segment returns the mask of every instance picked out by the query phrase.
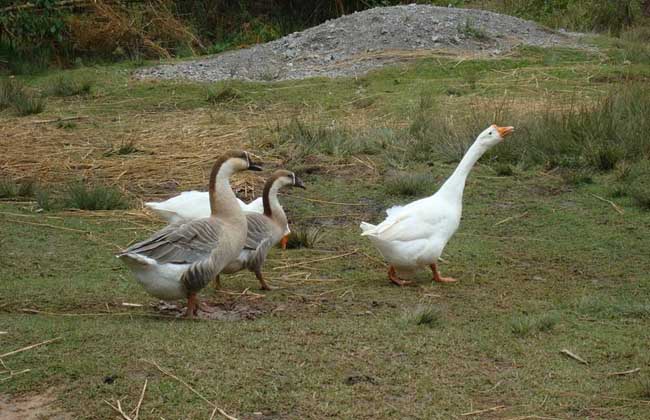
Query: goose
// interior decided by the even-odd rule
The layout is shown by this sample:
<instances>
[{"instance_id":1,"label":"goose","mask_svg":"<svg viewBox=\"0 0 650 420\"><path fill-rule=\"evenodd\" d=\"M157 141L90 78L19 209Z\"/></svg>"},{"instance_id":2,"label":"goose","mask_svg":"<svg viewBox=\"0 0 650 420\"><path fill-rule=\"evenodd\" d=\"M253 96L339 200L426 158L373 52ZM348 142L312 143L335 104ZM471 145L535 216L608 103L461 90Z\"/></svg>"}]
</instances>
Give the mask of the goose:
<instances>
[{"instance_id":1,"label":"goose","mask_svg":"<svg viewBox=\"0 0 650 420\"><path fill-rule=\"evenodd\" d=\"M191 190L183 192L176 196L161 202L145 202L144 205L169 223L185 222L210 216L210 202L208 192ZM262 197L259 197L249 203L246 203L237 197L238 203L243 212L253 212L261 214L264 212L263 201ZM287 222L284 228L283 236L280 242L282 249L286 249L290 230Z\"/></svg>"},{"instance_id":2,"label":"goose","mask_svg":"<svg viewBox=\"0 0 650 420\"><path fill-rule=\"evenodd\" d=\"M377 225L361 222L362 236L367 236L388 263L388 279L399 287L413 283L399 278L398 273L411 273L418 268L429 267L433 275L432 281L444 283L455 282L453 278L441 276L436 265L446 244L459 227L462 211L463 192L467 176L478 159L489 149L499 143L514 131L514 127L500 127L493 124L478 135L475 141L467 151L452 174L434 195L414 201L403 206L395 206L386 210L387 216L384 221Z\"/></svg>"},{"instance_id":3,"label":"goose","mask_svg":"<svg viewBox=\"0 0 650 420\"><path fill-rule=\"evenodd\" d=\"M134 274L137 280L149 294L164 300L188 299L186 317L191 318L195 315L198 308L197 292L218 275L228 262L236 258L245 244L247 228L246 218L236 201L235 195L231 188L229 179L236 172L244 170L261 171L261 167L252 161L248 153L243 151L230 151L221 156L213 165L209 181L209 200L211 212L208 217L172 224L160 230L147 239L131 246L117 256Z\"/></svg>"},{"instance_id":4,"label":"goose","mask_svg":"<svg viewBox=\"0 0 650 420\"><path fill-rule=\"evenodd\" d=\"M262 275L261 270L270 248L278 243L284 235L287 219L284 211L278 200L277 194L280 189L286 186L305 188L303 181L292 172L284 170L276 170L266 182L264 186L262 199L263 203L263 210L262 214L255 212L245 212L248 228L246 243L238 257L226 265L221 273L232 274L245 268L255 273L256 277L259 281L263 290L271 290L271 287L267 284ZM215 281L219 286L219 275Z\"/></svg>"}]
</instances>

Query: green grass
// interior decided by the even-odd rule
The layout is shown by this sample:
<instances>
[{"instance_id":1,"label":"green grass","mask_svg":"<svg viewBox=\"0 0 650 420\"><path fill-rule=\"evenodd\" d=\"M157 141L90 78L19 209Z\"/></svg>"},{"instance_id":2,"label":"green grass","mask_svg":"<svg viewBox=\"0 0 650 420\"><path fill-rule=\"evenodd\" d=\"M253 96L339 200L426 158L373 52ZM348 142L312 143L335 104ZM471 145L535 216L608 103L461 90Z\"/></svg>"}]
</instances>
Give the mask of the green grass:
<instances>
[{"instance_id":1,"label":"green grass","mask_svg":"<svg viewBox=\"0 0 650 420\"><path fill-rule=\"evenodd\" d=\"M106 210L123 209L128 208L129 204L128 200L120 190L114 187L98 185L91 185L83 183L76 183L69 186L66 190L63 199L65 207L86 210Z\"/></svg>"},{"instance_id":2,"label":"green grass","mask_svg":"<svg viewBox=\"0 0 650 420\"><path fill-rule=\"evenodd\" d=\"M384 179L383 184L387 194L405 196L421 196L429 192L434 190L438 183L435 177L429 173L412 173L401 173L391 175Z\"/></svg>"},{"instance_id":3,"label":"green grass","mask_svg":"<svg viewBox=\"0 0 650 420\"><path fill-rule=\"evenodd\" d=\"M35 164L8 153L3 171L35 172L69 182L84 174L89 185L118 185L140 200L159 195L165 181L178 190L204 187L205 171L222 148L243 145L260 156L270 171L276 167L299 170L309 189L281 196L294 232L321 230L324 234L309 247L271 251L264 269L265 278L277 289L257 297L258 281L248 272L222 278L222 292L207 286L200 298L225 309L253 310L252 320L188 322L159 316L150 298L113 254L165 225L136 209L76 212L56 209L71 192L37 188L35 203L0 201L0 332L0 354L59 336L60 341L2 358L11 371L31 370L2 382L1 398L30 396L52 390L57 404L74 418L109 418L115 414L105 402L119 400L128 412L135 407L146 378L147 386L140 418L209 418L213 407L146 361L154 361L237 418L460 418L474 410L502 406L492 417L603 418L647 419L647 332L650 325L650 267L647 255L648 217L627 187L643 180L646 135L633 133L646 104L642 86L625 84L650 75L647 64L624 64L613 55L565 50L520 49L507 58L469 61L435 56L354 79L228 84L241 93L243 99L207 105L204 85L182 82L154 82L131 79L126 65L73 70L73 77L93 77L93 94L78 102L50 97L44 119L68 115L87 116L73 132L38 126L56 154L31 156ZM459 279L458 284L433 284L428 270L414 274L415 286L400 288L390 285L379 254L359 232L360 221L380 222L387 207L414 199L385 189L391 173L421 173L432 183L412 197L429 195L454 170L457 159L478 132L494 121L518 127L516 133L485 156L471 172L465 189L461 227L442 253L441 274ZM104 156L105 146L125 137L150 153ZM76 207L96 207L109 195L80 186ZM43 90L58 74L19 79L32 89ZM591 363L586 367L558 353L566 347ZM30 121L13 118L9 134L23 133ZM567 184L568 177L584 169L592 182ZM468 86L463 96L447 96L448 86ZM63 162L50 173L42 170L48 158ZM641 366L638 375L607 375ZM545 115L554 109L567 110L564 119ZM619 197L610 195L615 184L625 187ZM355 100L374 98L368 106L356 107ZM544 143L543 135L559 136L558 142ZM516 176L506 176L502 167L514 168ZM611 199L624 214L597 197ZM237 188L251 181L237 177ZM122 306L123 302L143 304L139 307ZM526 113L540 111L538 121ZM162 160L156 168L149 159Z\"/></svg>"},{"instance_id":4,"label":"green grass","mask_svg":"<svg viewBox=\"0 0 650 420\"><path fill-rule=\"evenodd\" d=\"M51 85L46 89L46 94L50 96L66 97L84 95L90 94L94 83L92 80L83 78L76 78L67 74L63 74L53 80Z\"/></svg>"},{"instance_id":5,"label":"green grass","mask_svg":"<svg viewBox=\"0 0 650 420\"><path fill-rule=\"evenodd\" d=\"M5 79L0 81L0 111L9 108L13 109L16 114L20 116L24 116L41 113L45 107L45 101L40 95L27 88L22 82L12 79Z\"/></svg>"}]
</instances>

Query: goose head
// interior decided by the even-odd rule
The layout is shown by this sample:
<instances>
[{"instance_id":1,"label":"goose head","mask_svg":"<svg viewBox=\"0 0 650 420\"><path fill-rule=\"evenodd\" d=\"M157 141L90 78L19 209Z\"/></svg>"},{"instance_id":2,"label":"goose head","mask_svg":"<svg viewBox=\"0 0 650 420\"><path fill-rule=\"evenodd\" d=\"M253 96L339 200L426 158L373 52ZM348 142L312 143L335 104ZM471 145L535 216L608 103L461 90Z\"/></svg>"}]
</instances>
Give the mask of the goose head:
<instances>
[{"instance_id":1,"label":"goose head","mask_svg":"<svg viewBox=\"0 0 650 420\"><path fill-rule=\"evenodd\" d=\"M217 175L218 177L227 179L233 174L237 172L246 170L261 171L262 169L261 165L253 160L251 156L248 152L239 150L233 150L225 153L219 158L213 167L213 175Z\"/></svg>"},{"instance_id":2,"label":"goose head","mask_svg":"<svg viewBox=\"0 0 650 420\"><path fill-rule=\"evenodd\" d=\"M495 124L493 124L486 129L477 137L476 142L486 148L489 148L501 142L509 135L514 131L514 127L510 126L504 127L498 126Z\"/></svg>"},{"instance_id":3,"label":"goose head","mask_svg":"<svg viewBox=\"0 0 650 420\"><path fill-rule=\"evenodd\" d=\"M297 187L305 189L306 188L302 180L293 172L285 170L278 170L274 172L271 178L275 181L272 182L279 188L285 187L286 186Z\"/></svg>"}]
</instances>

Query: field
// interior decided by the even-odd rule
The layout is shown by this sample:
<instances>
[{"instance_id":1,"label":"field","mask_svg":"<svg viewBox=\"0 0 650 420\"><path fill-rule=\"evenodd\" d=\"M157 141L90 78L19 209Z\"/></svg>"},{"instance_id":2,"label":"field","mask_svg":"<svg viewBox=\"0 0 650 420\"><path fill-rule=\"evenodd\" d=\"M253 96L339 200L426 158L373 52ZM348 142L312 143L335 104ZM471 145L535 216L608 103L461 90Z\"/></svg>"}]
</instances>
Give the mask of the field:
<instances>
[{"instance_id":1,"label":"field","mask_svg":"<svg viewBox=\"0 0 650 420\"><path fill-rule=\"evenodd\" d=\"M57 412L65 418L119 418L116 400L132 419L146 382L138 419L223 418L222 412L239 419L332 418L550 418L650 419L649 329L650 325L650 219L642 186L629 175L642 171L649 154L647 132L624 134L611 113L593 120L631 140L626 149L570 149L585 159L555 161L543 145L570 129L549 115L583 117L615 94L616 113L626 103L632 111L648 104L633 93L642 91L650 78L650 61L607 38L597 38L594 51L522 49L496 59L429 55L358 78L270 83L223 83L212 85L134 80L129 65L96 66L20 78L30 89L47 94L44 112L23 117L8 109L0 113L2 129L0 168L4 198L0 203L0 407L17 409L38 397L51 404L39 413L46 417ZM208 285L200 297L223 309L225 320L185 320L162 314L113 253L164 225L142 209L142 201L162 199L188 189L205 189L210 165L222 150L242 147L258 155L268 171L238 176L233 184L244 199L259 195L265 174L277 167L298 171L308 188L281 196L293 230L319 236L303 249L273 250L263 272L276 290L261 292L251 272L224 277L220 291ZM417 274L417 286L400 288L389 284L381 257L357 229L360 221L380 222L384 208L432 193L452 171L464 146L491 122L517 126L517 132L480 161L467 180L462 225L445 250L441 271L460 280L457 284L432 284L427 271ZM68 200L77 186L114 187L127 204L125 209L79 210ZM90 84L65 96L70 81ZM10 355L15 350L51 339L56 341ZM409 185L408 173L417 173L416 186Z\"/></svg>"}]
</instances>

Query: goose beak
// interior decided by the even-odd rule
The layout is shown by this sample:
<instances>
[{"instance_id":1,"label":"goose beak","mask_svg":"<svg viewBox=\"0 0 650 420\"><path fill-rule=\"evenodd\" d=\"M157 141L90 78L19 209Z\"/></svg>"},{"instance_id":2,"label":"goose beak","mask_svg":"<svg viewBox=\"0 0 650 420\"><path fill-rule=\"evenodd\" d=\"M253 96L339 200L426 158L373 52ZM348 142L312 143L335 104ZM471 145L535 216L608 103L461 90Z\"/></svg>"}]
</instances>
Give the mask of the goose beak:
<instances>
[{"instance_id":1,"label":"goose beak","mask_svg":"<svg viewBox=\"0 0 650 420\"><path fill-rule=\"evenodd\" d=\"M496 128L502 138L504 138L511 134L514 130L514 127L511 126L503 127L496 126Z\"/></svg>"},{"instance_id":2,"label":"goose beak","mask_svg":"<svg viewBox=\"0 0 650 420\"><path fill-rule=\"evenodd\" d=\"M295 177L294 186L297 187L304 189L306 189L306 188L302 180L296 176Z\"/></svg>"},{"instance_id":3,"label":"goose beak","mask_svg":"<svg viewBox=\"0 0 650 420\"><path fill-rule=\"evenodd\" d=\"M249 165L247 169L253 171L262 171L263 169L260 163L256 163L252 161L249 161Z\"/></svg>"}]
</instances>

